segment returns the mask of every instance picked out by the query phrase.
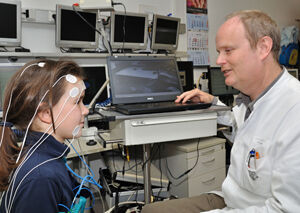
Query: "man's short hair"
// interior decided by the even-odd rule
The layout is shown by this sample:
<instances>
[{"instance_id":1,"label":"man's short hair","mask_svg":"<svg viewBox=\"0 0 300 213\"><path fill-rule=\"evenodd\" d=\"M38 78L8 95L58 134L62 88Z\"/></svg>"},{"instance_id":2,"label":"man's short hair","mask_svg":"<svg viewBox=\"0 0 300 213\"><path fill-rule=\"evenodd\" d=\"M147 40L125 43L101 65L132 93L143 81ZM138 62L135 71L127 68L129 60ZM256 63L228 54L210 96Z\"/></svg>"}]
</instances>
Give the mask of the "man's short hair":
<instances>
[{"instance_id":1,"label":"man's short hair","mask_svg":"<svg viewBox=\"0 0 300 213\"><path fill-rule=\"evenodd\" d=\"M255 49L258 42L261 37L267 36L271 38L273 42L273 45L271 51L275 60L278 61L278 59L280 48L280 42L281 40L280 35L280 31L276 23L270 16L263 12L258 10L242 10L244 11L240 11L232 13L227 16L227 20L233 17L234 17L238 16L245 28L246 34L246 36L250 43L250 46Z\"/></svg>"}]
</instances>

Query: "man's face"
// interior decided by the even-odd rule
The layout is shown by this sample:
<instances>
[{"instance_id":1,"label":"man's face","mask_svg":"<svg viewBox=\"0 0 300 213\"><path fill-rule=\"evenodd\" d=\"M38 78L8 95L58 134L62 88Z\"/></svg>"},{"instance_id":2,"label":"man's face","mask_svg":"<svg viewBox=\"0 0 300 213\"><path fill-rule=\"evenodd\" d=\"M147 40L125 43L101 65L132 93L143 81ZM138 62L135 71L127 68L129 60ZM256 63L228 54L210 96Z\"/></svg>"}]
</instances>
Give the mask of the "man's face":
<instances>
[{"instance_id":1,"label":"man's face","mask_svg":"<svg viewBox=\"0 0 300 213\"><path fill-rule=\"evenodd\" d=\"M226 85L231 86L237 89L246 94L250 93L255 89L255 85L260 74L259 69L261 62L258 56L257 50L251 47L249 42L246 36L245 30L243 25L240 21L238 17L233 17L225 22L220 28L217 34L216 39L216 47L219 54L216 63L221 66L221 69L225 77L225 81Z\"/></svg>"}]
</instances>

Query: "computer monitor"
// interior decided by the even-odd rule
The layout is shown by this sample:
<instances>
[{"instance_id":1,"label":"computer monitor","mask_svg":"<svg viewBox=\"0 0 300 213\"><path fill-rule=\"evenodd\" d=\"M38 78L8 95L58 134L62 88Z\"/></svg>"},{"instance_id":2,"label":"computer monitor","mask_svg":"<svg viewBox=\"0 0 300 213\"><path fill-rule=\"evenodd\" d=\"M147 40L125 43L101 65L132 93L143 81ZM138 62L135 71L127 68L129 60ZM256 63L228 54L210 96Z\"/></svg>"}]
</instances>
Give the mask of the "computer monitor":
<instances>
[{"instance_id":1,"label":"computer monitor","mask_svg":"<svg viewBox=\"0 0 300 213\"><path fill-rule=\"evenodd\" d=\"M208 79L209 93L215 96L225 96L234 95L239 93L239 91L230 86L227 86L225 83L225 79L224 75L221 71L221 68L219 67L209 67L208 72Z\"/></svg>"},{"instance_id":2,"label":"computer monitor","mask_svg":"<svg viewBox=\"0 0 300 213\"><path fill-rule=\"evenodd\" d=\"M160 15L154 14L153 19L152 37L151 44L151 49L156 50L176 50L178 45L179 28L180 24L180 18L164 16Z\"/></svg>"},{"instance_id":3,"label":"computer monitor","mask_svg":"<svg viewBox=\"0 0 300 213\"><path fill-rule=\"evenodd\" d=\"M2 111L3 107L4 96L6 87L8 83L12 77L24 64L25 63L15 63L11 64L9 63L5 63L0 66L0 111Z\"/></svg>"},{"instance_id":4,"label":"computer monitor","mask_svg":"<svg viewBox=\"0 0 300 213\"><path fill-rule=\"evenodd\" d=\"M118 12L116 11L111 13L111 36L110 41L112 48L117 49L117 48L122 49L146 49L147 45L148 19L148 15L140 13Z\"/></svg>"},{"instance_id":5,"label":"computer monitor","mask_svg":"<svg viewBox=\"0 0 300 213\"><path fill-rule=\"evenodd\" d=\"M0 46L20 46L21 44L21 1L1 0L0 1Z\"/></svg>"},{"instance_id":6,"label":"computer monitor","mask_svg":"<svg viewBox=\"0 0 300 213\"><path fill-rule=\"evenodd\" d=\"M287 68L288 73L295 77L295 78L299 80L298 69L299 68Z\"/></svg>"},{"instance_id":7,"label":"computer monitor","mask_svg":"<svg viewBox=\"0 0 300 213\"><path fill-rule=\"evenodd\" d=\"M84 72L84 81L86 88L85 92L85 96L83 100L83 103L88 106L106 80L107 78L106 70L106 66L101 64L99 65L80 65ZM102 103L107 100L108 96L108 91L109 90L105 89L102 93L97 99L95 103Z\"/></svg>"},{"instance_id":8,"label":"computer monitor","mask_svg":"<svg viewBox=\"0 0 300 213\"><path fill-rule=\"evenodd\" d=\"M98 29L97 14L96 12L89 12L81 10L79 7L74 7L76 11L74 11L72 6L56 5L56 46L62 48L75 48L94 49L98 47L99 36L95 29ZM85 20L88 22L86 24Z\"/></svg>"},{"instance_id":9,"label":"computer monitor","mask_svg":"<svg viewBox=\"0 0 300 213\"><path fill-rule=\"evenodd\" d=\"M194 81L193 66L193 62L191 61L177 61L177 64L181 81L182 87L183 87L183 91L188 91L193 89L194 87Z\"/></svg>"},{"instance_id":10,"label":"computer monitor","mask_svg":"<svg viewBox=\"0 0 300 213\"><path fill-rule=\"evenodd\" d=\"M174 57L137 56L111 56L107 58L108 71L110 82L110 92L113 104L141 103L165 101L175 100L177 96L182 93L182 88L180 82L177 64Z\"/></svg>"}]
</instances>

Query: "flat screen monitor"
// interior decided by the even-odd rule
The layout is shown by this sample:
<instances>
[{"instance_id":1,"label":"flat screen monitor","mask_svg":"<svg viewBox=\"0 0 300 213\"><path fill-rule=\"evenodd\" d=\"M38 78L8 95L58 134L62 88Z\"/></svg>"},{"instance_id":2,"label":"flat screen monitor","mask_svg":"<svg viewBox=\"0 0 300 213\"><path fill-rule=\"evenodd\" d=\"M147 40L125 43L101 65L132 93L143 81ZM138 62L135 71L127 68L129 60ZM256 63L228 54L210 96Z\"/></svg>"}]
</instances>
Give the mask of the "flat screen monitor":
<instances>
[{"instance_id":1,"label":"flat screen monitor","mask_svg":"<svg viewBox=\"0 0 300 213\"><path fill-rule=\"evenodd\" d=\"M298 69L299 68L287 68L288 73L295 77L295 78L299 80Z\"/></svg>"},{"instance_id":2,"label":"flat screen monitor","mask_svg":"<svg viewBox=\"0 0 300 213\"><path fill-rule=\"evenodd\" d=\"M111 13L111 36L110 40L112 48L117 49L117 48L128 49L146 49L147 45L147 39L148 33L147 35L148 25L148 15L139 13L119 12L116 11Z\"/></svg>"},{"instance_id":3,"label":"flat screen monitor","mask_svg":"<svg viewBox=\"0 0 300 213\"><path fill-rule=\"evenodd\" d=\"M209 93L215 96L219 96L234 95L239 93L239 91L230 86L227 86L225 83L225 79L224 75L221 71L221 68L219 67L209 67L208 72L208 79Z\"/></svg>"},{"instance_id":4,"label":"flat screen monitor","mask_svg":"<svg viewBox=\"0 0 300 213\"><path fill-rule=\"evenodd\" d=\"M194 87L194 82L193 65L193 61L177 61L177 64L181 81L182 87L183 87L183 91L188 91L193 89Z\"/></svg>"},{"instance_id":5,"label":"flat screen monitor","mask_svg":"<svg viewBox=\"0 0 300 213\"><path fill-rule=\"evenodd\" d=\"M110 82L111 95L113 104L142 103L175 100L177 96L182 93L182 87L180 81L177 64L174 57L163 57L141 56L110 56L107 61L108 71Z\"/></svg>"},{"instance_id":6,"label":"flat screen monitor","mask_svg":"<svg viewBox=\"0 0 300 213\"><path fill-rule=\"evenodd\" d=\"M98 29L97 16L97 12L91 12L83 11L79 8L75 6L75 12L72 6L56 5L56 46L63 48L77 48L94 49L98 47L98 42L99 36L95 29ZM83 20L85 19L88 23Z\"/></svg>"},{"instance_id":7,"label":"flat screen monitor","mask_svg":"<svg viewBox=\"0 0 300 213\"><path fill-rule=\"evenodd\" d=\"M0 112L3 108L3 104L5 91L7 85L11 78L24 64L25 63L2 63L0 67Z\"/></svg>"},{"instance_id":8,"label":"flat screen monitor","mask_svg":"<svg viewBox=\"0 0 300 213\"><path fill-rule=\"evenodd\" d=\"M21 44L21 3L20 1L0 0L0 46L20 46Z\"/></svg>"},{"instance_id":9,"label":"flat screen monitor","mask_svg":"<svg viewBox=\"0 0 300 213\"><path fill-rule=\"evenodd\" d=\"M178 45L178 39L180 22L180 18L164 16L155 14L153 17L152 39L151 42L151 49L156 50L160 49L163 50L176 50Z\"/></svg>"},{"instance_id":10,"label":"flat screen monitor","mask_svg":"<svg viewBox=\"0 0 300 213\"><path fill-rule=\"evenodd\" d=\"M84 81L86 88L85 92L85 96L83 100L84 105L89 105L92 100L95 96L106 80L107 78L106 70L106 66L104 65L80 65L82 68L84 72ZM101 103L107 100L108 96L108 90L104 89L101 95L97 98L96 103Z\"/></svg>"}]
</instances>

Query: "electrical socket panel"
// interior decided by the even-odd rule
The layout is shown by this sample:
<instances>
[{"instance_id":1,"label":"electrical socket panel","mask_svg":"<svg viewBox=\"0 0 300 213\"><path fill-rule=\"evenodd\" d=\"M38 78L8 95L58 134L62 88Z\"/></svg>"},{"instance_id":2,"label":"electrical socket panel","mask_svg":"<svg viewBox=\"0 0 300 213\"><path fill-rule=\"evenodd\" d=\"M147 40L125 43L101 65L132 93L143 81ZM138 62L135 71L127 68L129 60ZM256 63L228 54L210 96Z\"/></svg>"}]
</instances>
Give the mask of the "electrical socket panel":
<instances>
[{"instance_id":1,"label":"electrical socket panel","mask_svg":"<svg viewBox=\"0 0 300 213\"><path fill-rule=\"evenodd\" d=\"M112 0L80 0L79 2L80 8L85 9L89 9L93 10L93 9L97 10L108 11L112 11L113 9L112 4Z\"/></svg>"}]
</instances>

